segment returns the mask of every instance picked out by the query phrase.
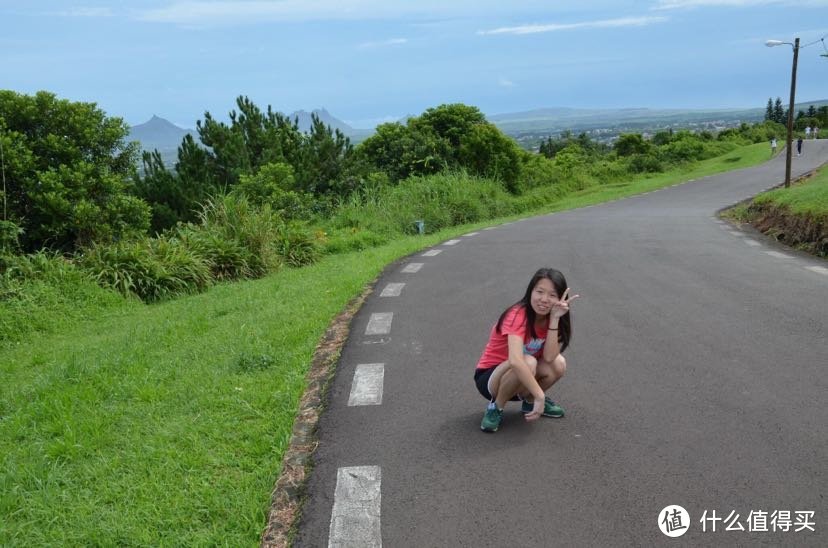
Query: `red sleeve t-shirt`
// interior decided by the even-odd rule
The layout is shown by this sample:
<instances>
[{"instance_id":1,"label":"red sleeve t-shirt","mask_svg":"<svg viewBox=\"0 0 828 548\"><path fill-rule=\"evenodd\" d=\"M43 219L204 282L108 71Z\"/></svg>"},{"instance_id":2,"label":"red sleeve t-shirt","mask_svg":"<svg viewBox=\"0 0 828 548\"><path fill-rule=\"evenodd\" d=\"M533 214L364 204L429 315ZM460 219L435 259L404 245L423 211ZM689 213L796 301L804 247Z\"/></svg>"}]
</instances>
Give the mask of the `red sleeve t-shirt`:
<instances>
[{"instance_id":1,"label":"red sleeve t-shirt","mask_svg":"<svg viewBox=\"0 0 828 548\"><path fill-rule=\"evenodd\" d=\"M543 349L547 333L547 326L540 327L536 326L534 339L526 326L526 313L524 305L515 305L507 313L502 323L500 333L497 332L497 323L492 327L488 342L477 365L477 369L489 369L501 364L508 359L508 334L522 336L524 343L524 354L539 357Z\"/></svg>"}]
</instances>

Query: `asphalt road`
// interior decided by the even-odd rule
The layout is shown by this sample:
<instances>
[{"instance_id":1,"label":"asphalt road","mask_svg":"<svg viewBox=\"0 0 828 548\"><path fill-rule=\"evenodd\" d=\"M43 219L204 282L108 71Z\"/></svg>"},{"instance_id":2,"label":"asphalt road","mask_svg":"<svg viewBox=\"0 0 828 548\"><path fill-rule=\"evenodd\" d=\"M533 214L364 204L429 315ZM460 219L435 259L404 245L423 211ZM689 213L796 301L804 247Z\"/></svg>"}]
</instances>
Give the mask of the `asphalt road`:
<instances>
[{"instance_id":1,"label":"asphalt road","mask_svg":"<svg viewBox=\"0 0 828 548\"><path fill-rule=\"evenodd\" d=\"M783 248L752 232L735 232L714 217L720 209L783 181L784 154L761 166L710 177L621 201L524 220L460 238L456 245L437 245L443 252L430 258L417 254L388 267L352 324L319 427L320 438L296 546L327 547L338 468L375 465L381 469L381 543L387 547L438 546L828 545L828 380L828 274L807 267L828 267L827 262ZM581 298L572 304L573 336L566 375L549 393L567 410L566 418L524 422L516 404L508 405L500 431L491 435L478 430L486 402L475 390L472 376L490 328L504 308L520 298L533 272L542 265L560 269ZM347 406L356 365L385 363L382 405ZM678 540L665 537L657 526L662 508L674 504L683 506L691 516L688 532ZM828 139L806 143L804 157L794 158L793 173L804 173L828 160ZM394 312L389 335L364 334L371 313ZM790 511L791 530L772 532L771 513ZM400 297L380 297L380 291L390 282L406 282ZM801 511L811 511L814 531L795 531ZM724 519L702 531L703 512ZM425 263L418 273L400 272L411 262ZM749 530L761 528L761 511L767 512L767 532Z\"/></svg>"}]
</instances>

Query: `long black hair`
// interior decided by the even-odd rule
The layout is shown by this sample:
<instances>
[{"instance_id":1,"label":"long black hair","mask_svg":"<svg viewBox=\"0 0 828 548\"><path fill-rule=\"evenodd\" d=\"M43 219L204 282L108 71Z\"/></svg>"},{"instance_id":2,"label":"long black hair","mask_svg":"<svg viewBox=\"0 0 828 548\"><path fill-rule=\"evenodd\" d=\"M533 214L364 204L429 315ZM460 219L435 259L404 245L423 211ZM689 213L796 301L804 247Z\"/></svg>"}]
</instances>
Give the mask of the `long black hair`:
<instances>
[{"instance_id":1,"label":"long black hair","mask_svg":"<svg viewBox=\"0 0 828 548\"><path fill-rule=\"evenodd\" d=\"M522 299L506 309L501 315L497 323L496 332L501 333L502 324L508 312L517 307L525 308L526 328L533 338L538 338L534 328L537 315L531 304L531 295L538 282L542 279L548 279L553 285L560 300L568 287L565 277L560 271L550 268L541 268L533 276ZM558 330L558 338L561 354L569 345L572 333L572 323L569 311L559 319Z\"/></svg>"}]
</instances>

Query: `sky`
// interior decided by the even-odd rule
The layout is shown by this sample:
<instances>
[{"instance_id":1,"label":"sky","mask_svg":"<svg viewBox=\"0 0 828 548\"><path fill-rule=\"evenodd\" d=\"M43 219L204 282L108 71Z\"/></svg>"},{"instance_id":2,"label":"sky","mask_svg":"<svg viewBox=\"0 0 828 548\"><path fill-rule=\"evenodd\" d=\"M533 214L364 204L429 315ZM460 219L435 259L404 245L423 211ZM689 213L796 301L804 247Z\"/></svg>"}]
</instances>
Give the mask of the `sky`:
<instances>
[{"instance_id":1,"label":"sky","mask_svg":"<svg viewBox=\"0 0 828 548\"><path fill-rule=\"evenodd\" d=\"M788 102L793 54L792 46L765 47L768 38L791 42L801 38L797 75L797 102L828 99L828 24L828 0L507 0L255 0L233 1L171 0L29 0L0 0L0 88L28 94L44 89L69 100L95 103L107 113L134 125L157 115L189 129L209 111L213 117L226 120L239 95L246 95L263 109L269 105L282 113L323 108L358 129L420 113L439 104L460 102L478 107L488 115L552 107L593 108L763 108L770 96Z\"/></svg>"}]
</instances>

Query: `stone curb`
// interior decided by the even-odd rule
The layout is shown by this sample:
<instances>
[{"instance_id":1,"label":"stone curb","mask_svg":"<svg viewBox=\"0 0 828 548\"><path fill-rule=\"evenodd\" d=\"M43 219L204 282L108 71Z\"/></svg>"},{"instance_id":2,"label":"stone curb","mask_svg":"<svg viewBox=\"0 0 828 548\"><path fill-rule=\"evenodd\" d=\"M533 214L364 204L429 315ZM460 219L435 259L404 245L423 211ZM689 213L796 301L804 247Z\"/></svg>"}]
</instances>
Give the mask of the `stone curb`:
<instances>
[{"instance_id":1,"label":"stone curb","mask_svg":"<svg viewBox=\"0 0 828 548\"><path fill-rule=\"evenodd\" d=\"M311 458L317 445L316 429L323 406L323 400L342 347L348 337L351 320L373 290L376 279L364 289L361 295L353 298L333 321L315 350L306 379L306 389L300 401L289 444L283 456L281 471L272 493L267 525L262 534L261 548L287 548L292 529L298 521L303 500L305 482L312 465Z\"/></svg>"}]
</instances>

